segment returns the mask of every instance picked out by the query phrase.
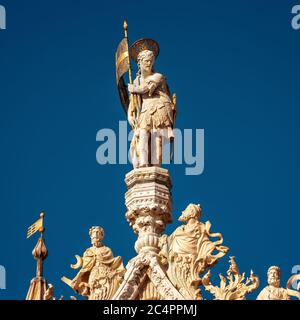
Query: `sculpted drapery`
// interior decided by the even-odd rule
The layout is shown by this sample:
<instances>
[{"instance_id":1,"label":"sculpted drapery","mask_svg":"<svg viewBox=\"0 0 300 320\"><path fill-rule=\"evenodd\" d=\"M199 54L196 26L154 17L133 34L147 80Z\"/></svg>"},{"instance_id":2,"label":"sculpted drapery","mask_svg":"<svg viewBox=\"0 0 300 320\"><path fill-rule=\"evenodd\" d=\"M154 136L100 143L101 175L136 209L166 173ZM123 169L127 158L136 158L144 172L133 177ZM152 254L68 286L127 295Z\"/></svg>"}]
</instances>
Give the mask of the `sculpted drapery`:
<instances>
[{"instance_id":1,"label":"sculpted drapery","mask_svg":"<svg viewBox=\"0 0 300 320\"><path fill-rule=\"evenodd\" d=\"M220 258L224 256L227 252L229 248L222 246L223 240L221 233L210 233L211 226L210 222L203 223L198 220L201 215L201 210L200 205L190 204L183 212L179 220L187 223L179 227L168 237L162 238L161 243L162 248L160 255L164 263L168 265L167 270L167 275L173 284L186 299L202 299L201 293L199 288L201 281L199 274L203 273L206 269L214 266ZM212 241L211 238L217 238L217 241Z\"/></svg>"},{"instance_id":2,"label":"sculpted drapery","mask_svg":"<svg viewBox=\"0 0 300 320\"><path fill-rule=\"evenodd\" d=\"M85 251L82 258L76 255L78 261L76 265L71 265L73 269L81 268L73 280L63 277L63 281L72 287L79 294L86 297L90 300L107 300L111 299L118 288L125 272L121 257L114 257L111 249L103 245L102 241L104 237L104 230L100 227L91 227L89 234L91 238L92 246Z\"/></svg>"}]
</instances>

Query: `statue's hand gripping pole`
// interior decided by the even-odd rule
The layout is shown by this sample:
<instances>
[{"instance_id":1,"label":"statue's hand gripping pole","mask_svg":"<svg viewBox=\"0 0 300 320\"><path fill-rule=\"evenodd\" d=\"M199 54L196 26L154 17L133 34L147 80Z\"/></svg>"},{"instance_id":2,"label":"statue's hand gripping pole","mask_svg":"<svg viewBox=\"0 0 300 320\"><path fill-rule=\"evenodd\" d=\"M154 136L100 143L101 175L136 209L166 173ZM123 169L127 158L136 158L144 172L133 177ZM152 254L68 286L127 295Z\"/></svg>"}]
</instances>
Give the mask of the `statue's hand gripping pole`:
<instances>
[{"instance_id":1,"label":"statue's hand gripping pole","mask_svg":"<svg viewBox=\"0 0 300 320\"><path fill-rule=\"evenodd\" d=\"M128 119L129 119L133 116L129 113L133 113L134 117L134 121L129 121L133 129L135 130L137 125L137 119L139 114L140 108L140 102L139 104L140 99L138 95L139 94L134 94L130 92L130 106L131 106L128 110ZM132 77L132 73L130 59L129 50L128 31L128 25L125 19L124 21L123 27L124 29L124 34L127 44L128 56L127 54L128 64L128 70L129 82L132 86L133 82Z\"/></svg>"}]
</instances>

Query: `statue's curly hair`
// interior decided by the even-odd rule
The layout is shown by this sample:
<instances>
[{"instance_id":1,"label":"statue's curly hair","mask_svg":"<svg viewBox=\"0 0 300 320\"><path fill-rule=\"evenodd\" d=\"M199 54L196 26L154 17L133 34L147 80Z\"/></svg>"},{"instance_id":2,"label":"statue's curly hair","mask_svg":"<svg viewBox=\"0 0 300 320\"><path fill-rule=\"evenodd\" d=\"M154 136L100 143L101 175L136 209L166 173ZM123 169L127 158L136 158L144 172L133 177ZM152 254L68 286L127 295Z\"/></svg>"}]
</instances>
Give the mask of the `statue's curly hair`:
<instances>
[{"instance_id":1,"label":"statue's curly hair","mask_svg":"<svg viewBox=\"0 0 300 320\"><path fill-rule=\"evenodd\" d=\"M187 221L192 218L197 219L201 216L202 210L200 204L189 204L186 209L182 212L182 214L179 219L179 221Z\"/></svg>"},{"instance_id":2,"label":"statue's curly hair","mask_svg":"<svg viewBox=\"0 0 300 320\"><path fill-rule=\"evenodd\" d=\"M102 227L98 226L92 226L89 230L89 236L91 236L93 231L98 229L100 232L102 236L102 240L104 237L104 229Z\"/></svg>"},{"instance_id":3,"label":"statue's curly hair","mask_svg":"<svg viewBox=\"0 0 300 320\"><path fill-rule=\"evenodd\" d=\"M270 266L268 269L267 274L268 276L271 271L272 270L276 270L278 273L280 279L281 273L281 271L279 267L277 266Z\"/></svg>"}]
</instances>

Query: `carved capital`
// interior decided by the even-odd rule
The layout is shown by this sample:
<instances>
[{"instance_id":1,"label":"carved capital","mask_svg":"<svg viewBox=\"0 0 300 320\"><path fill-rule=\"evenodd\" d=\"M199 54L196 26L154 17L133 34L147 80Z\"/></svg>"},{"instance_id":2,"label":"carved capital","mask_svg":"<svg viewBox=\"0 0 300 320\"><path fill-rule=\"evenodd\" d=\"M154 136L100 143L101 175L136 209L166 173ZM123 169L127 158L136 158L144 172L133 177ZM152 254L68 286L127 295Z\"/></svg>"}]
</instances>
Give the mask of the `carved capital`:
<instances>
[{"instance_id":1,"label":"carved capital","mask_svg":"<svg viewBox=\"0 0 300 320\"><path fill-rule=\"evenodd\" d=\"M157 167L147 167L133 170L126 175L125 181L128 188L128 191L125 196L126 204L128 210L126 214L126 218L130 225L138 236L138 239L135 245L135 248L138 253L142 250L151 250L158 251L159 238L164 231L167 224L172 221L171 213L172 207L172 202L171 189L172 185L168 170Z\"/></svg>"}]
</instances>

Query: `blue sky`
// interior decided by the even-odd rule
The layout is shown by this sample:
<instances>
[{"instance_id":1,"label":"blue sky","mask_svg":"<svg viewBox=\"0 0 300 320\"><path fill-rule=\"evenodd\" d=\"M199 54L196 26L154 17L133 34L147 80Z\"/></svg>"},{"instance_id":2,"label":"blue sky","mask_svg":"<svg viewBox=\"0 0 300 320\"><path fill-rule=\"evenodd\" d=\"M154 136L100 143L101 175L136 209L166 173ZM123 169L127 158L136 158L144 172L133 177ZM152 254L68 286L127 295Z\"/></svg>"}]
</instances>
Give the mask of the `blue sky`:
<instances>
[{"instance_id":1,"label":"blue sky","mask_svg":"<svg viewBox=\"0 0 300 320\"><path fill-rule=\"evenodd\" d=\"M131 42L142 37L150 37L158 41L161 50L156 65L157 70L166 75L172 91L177 92L178 108L177 128L205 129L205 170L200 176L185 176L185 165L169 166L173 181L174 223L166 229L169 234L178 225L177 218L189 202L202 203L204 220L212 221L212 230L224 234L224 244L230 248L230 255L234 255L241 270L249 273L251 269L261 277L261 289L266 283L266 273L268 266L276 264L282 268L284 285L290 275L292 267L300 264L299 245L299 189L300 169L299 134L300 102L299 82L300 66L299 62L300 32L291 28L291 8L297 2L285 1L140 1L72 1L68 0L36 1L0 0L7 10L7 30L0 30L0 216L0 265L5 266L7 273L7 290L0 290L0 299L24 299L31 279L35 273L35 263L31 255L37 237L26 240L26 229L38 216L41 209L46 211L46 244L49 250L49 256L45 263L45 276L56 288L56 295L70 296L74 292L60 281L61 276L73 277L74 271L68 266L74 262L74 254L81 254L89 245L88 228L93 225L102 225L106 232L105 244L111 247L115 255L121 255L125 263L135 255L133 247L136 238L125 219L124 195L125 191L124 175L132 169L130 165L99 165L96 161L96 151L99 145L95 134L102 128L118 129L118 121L126 119L119 102L115 84L114 54L121 37L124 16L128 21ZM227 272L229 255L221 260L213 273L215 282L218 272Z\"/></svg>"}]
</instances>

